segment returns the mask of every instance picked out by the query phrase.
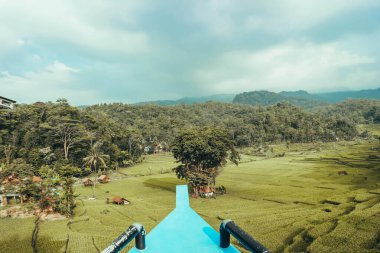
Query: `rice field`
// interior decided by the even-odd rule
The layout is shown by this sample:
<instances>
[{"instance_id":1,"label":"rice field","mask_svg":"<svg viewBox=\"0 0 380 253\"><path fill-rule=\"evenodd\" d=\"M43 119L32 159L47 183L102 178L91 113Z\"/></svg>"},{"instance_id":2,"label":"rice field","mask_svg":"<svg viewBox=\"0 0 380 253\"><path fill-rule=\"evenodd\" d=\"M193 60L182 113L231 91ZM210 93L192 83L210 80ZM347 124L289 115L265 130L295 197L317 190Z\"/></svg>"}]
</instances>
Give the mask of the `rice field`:
<instances>
[{"instance_id":1,"label":"rice field","mask_svg":"<svg viewBox=\"0 0 380 253\"><path fill-rule=\"evenodd\" d=\"M240 166L227 165L217 180L217 184L227 187L227 194L213 199L191 199L191 206L217 230L222 219L231 219L274 252L380 252L380 145L378 140L320 144L302 144L292 145L288 148L281 145L273 147L274 152L285 152L285 157L271 158L249 155L249 150L244 149ZM139 222L143 224L148 232L164 218L175 207L175 184L184 184L170 170L175 164L170 154L159 154L146 157L143 163L130 168L123 169L111 175L113 181L103 185L97 184L95 188L96 200L90 200L92 189L77 185L75 190L79 196L74 218L70 220L41 222L33 218L6 218L0 219L0 252L60 252L99 252L132 223ZM106 199L119 194L132 202L129 206L118 206L106 203ZM338 171L345 171L347 175L339 175Z\"/></svg>"}]
</instances>

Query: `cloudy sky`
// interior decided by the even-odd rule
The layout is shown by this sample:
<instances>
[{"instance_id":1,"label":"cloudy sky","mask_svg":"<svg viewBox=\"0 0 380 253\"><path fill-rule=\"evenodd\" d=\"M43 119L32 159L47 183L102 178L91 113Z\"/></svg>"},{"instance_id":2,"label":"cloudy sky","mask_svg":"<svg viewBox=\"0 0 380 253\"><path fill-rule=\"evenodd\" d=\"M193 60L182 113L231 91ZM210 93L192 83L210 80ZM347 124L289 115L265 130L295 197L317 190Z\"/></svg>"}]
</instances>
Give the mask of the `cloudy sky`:
<instances>
[{"instance_id":1,"label":"cloudy sky","mask_svg":"<svg viewBox=\"0 0 380 253\"><path fill-rule=\"evenodd\" d=\"M67 98L73 105L119 102L131 103L141 101L163 99L177 99L184 96L201 96L213 94L234 94L239 92L264 89L274 91L303 89L312 92L374 88L380 87L380 0L270 0L266 1L246 0L111 0L0 0L0 96L12 98L21 103L40 101L54 101L58 98Z\"/></svg>"}]
</instances>

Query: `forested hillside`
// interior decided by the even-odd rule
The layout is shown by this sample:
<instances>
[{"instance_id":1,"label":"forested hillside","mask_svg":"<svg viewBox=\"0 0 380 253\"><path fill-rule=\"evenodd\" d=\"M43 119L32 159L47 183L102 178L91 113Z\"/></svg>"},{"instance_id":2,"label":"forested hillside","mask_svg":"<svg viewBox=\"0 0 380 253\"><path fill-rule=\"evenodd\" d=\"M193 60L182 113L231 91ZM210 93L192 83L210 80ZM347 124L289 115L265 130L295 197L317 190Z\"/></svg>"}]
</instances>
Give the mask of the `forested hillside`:
<instances>
[{"instance_id":1,"label":"forested hillside","mask_svg":"<svg viewBox=\"0 0 380 253\"><path fill-rule=\"evenodd\" d=\"M320 93L309 93L303 90L293 91L283 91L278 93L262 90L264 91L257 91L245 92L237 95L231 94L224 94L195 97L185 97L174 100L165 100L147 101L136 103L138 105L152 104L165 106L180 105L184 104L188 105L196 103L201 103L213 101L214 102L232 103L231 102L237 103L266 106L275 104L279 102L286 102L308 109L314 109L332 103L342 102L347 99L380 99L380 88L373 89L354 91L344 91Z\"/></svg>"},{"instance_id":2,"label":"forested hillside","mask_svg":"<svg viewBox=\"0 0 380 253\"><path fill-rule=\"evenodd\" d=\"M246 92L236 95L234 99L233 98L233 103L243 104L258 105L266 106L269 105L273 105L280 102L287 102L296 106L301 107L305 109L315 109L324 106L328 105L328 103L319 99L316 97L310 94L305 91L289 92L282 92L278 93L266 91L254 91L250 92Z\"/></svg>"},{"instance_id":3,"label":"forested hillside","mask_svg":"<svg viewBox=\"0 0 380 253\"><path fill-rule=\"evenodd\" d=\"M357 133L353 124L343 118L337 118L335 117L327 118L322 114L308 112L286 103L279 103L273 106L266 107L218 103L211 103L198 104L187 106L162 107L153 105L141 106L134 106L121 104L99 105L86 108L87 112L95 113L100 111L107 114L120 125L127 127L132 127L139 129L147 142L154 141L164 141L169 144L179 129L192 126L214 125L225 128L230 132L231 136L238 146L246 146L268 142L277 142L284 141L297 142L326 141L332 141L337 138L350 139L354 137Z\"/></svg>"},{"instance_id":4,"label":"forested hillside","mask_svg":"<svg viewBox=\"0 0 380 253\"><path fill-rule=\"evenodd\" d=\"M236 95L230 94L222 94L218 95L214 95L198 97L185 97L175 100L164 100L148 101L144 102L136 103L136 105L153 104L165 106L177 105L184 104L188 104L188 105L196 103L202 103L210 101L223 102L228 103L232 102L232 101L235 96Z\"/></svg>"},{"instance_id":5,"label":"forested hillside","mask_svg":"<svg viewBox=\"0 0 380 253\"><path fill-rule=\"evenodd\" d=\"M170 150L173 139L181 129L196 126L204 126L211 125L226 129L238 147L257 145L268 143L291 142L304 142L350 140L359 134L356 128L356 123L379 123L380 101L354 100L331 106L317 112L308 112L287 103L279 103L268 107L211 102L207 103L166 107L154 105L129 105L120 103L96 105L81 109L69 105L66 100L62 99L54 103L37 103L29 105L18 105L14 110L0 112L0 156L2 164L28 167L33 168L35 174L39 173L38 169L42 166L59 166L69 164L88 169L82 173L89 173L93 167L84 162L84 158L94 155L105 155L106 167L111 168L129 165L139 161L141 154L153 152L158 145L164 150Z\"/></svg>"},{"instance_id":6,"label":"forested hillside","mask_svg":"<svg viewBox=\"0 0 380 253\"><path fill-rule=\"evenodd\" d=\"M331 105L320 110L320 113L324 114L327 117L341 117L346 119L351 122L360 123L373 123L380 124L380 100L366 100L362 99L358 100L351 99L353 100L349 100L333 105Z\"/></svg>"},{"instance_id":7,"label":"forested hillside","mask_svg":"<svg viewBox=\"0 0 380 253\"><path fill-rule=\"evenodd\" d=\"M380 99L380 88L376 88L378 89L371 89L356 91L343 91L333 92L323 93L313 94L316 96L320 99L321 99L327 102L334 103L340 102L345 100L348 99Z\"/></svg>"},{"instance_id":8,"label":"forested hillside","mask_svg":"<svg viewBox=\"0 0 380 253\"><path fill-rule=\"evenodd\" d=\"M266 91L254 91L237 94L233 100L233 103L247 104L254 105L261 105L265 106L269 105L273 105L279 102L287 102L296 106L298 106L308 110L315 110L325 106L331 103L336 103L341 102L348 99L380 99L380 88L376 89L369 90L351 91L332 92L324 93L320 93L312 94L307 92L303 90L295 91L283 91L278 93Z\"/></svg>"}]
</instances>

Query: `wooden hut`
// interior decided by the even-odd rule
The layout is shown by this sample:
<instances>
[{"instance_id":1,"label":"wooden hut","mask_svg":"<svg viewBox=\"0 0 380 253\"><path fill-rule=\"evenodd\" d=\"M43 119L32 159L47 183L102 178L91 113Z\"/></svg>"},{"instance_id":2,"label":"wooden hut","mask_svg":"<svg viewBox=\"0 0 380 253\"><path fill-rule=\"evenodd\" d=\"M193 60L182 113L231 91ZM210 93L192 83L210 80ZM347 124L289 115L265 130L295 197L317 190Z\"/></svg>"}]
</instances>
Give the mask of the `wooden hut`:
<instances>
[{"instance_id":1,"label":"wooden hut","mask_svg":"<svg viewBox=\"0 0 380 253\"><path fill-rule=\"evenodd\" d=\"M12 175L5 177L3 181L2 182L3 185L17 185L21 183L20 179L13 174Z\"/></svg>"},{"instance_id":2,"label":"wooden hut","mask_svg":"<svg viewBox=\"0 0 380 253\"><path fill-rule=\"evenodd\" d=\"M32 182L35 183L42 183L42 181L43 181L41 177L37 176L33 176L32 178Z\"/></svg>"},{"instance_id":3,"label":"wooden hut","mask_svg":"<svg viewBox=\"0 0 380 253\"><path fill-rule=\"evenodd\" d=\"M126 205L130 204L130 201L120 196L116 196L112 197L112 203L120 205Z\"/></svg>"},{"instance_id":4,"label":"wooden hut","mask_svg":"<svg viewBox=\"0 0 380 253\"><path fill-rule=\"evenodd\" d=\"M82 181L84 186L87 187L87 186L91 186L95 183L89 178L84 178Z\"/></svg>"},{"instance_id":5,"label":"wooden hut","mask_svg":"<svg viewBox=\"0 0 380 253\"><path fill-rule=\"evenodd\" d=\"M201 186L200 189L200 195L203 197L208 198L213 196L214 195L214 191L213 188L207 185L203 186Z\"/></svg>"},{"instance_id":6,"label":"wooden hut","mask_svg":"<svg viewBox=\"0 0 380 253\"><path fill-rule=\"evenodd\" d=\"M98 182L103 183L107 183L111 180L110 179L107 175L102 175L98 177Z\"/></svg>"}]
</instances>

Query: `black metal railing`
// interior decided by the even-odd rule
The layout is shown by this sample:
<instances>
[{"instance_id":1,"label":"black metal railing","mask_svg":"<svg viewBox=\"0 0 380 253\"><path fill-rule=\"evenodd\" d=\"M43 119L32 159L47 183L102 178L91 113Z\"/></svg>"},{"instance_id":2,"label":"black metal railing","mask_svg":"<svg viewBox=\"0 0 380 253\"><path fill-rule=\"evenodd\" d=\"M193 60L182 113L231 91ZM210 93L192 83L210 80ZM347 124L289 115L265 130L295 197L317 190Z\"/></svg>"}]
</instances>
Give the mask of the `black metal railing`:
<instances>
[{"instance_id":1,"label":"black metal railing","mask_svg":"<svg viewBox=\"0 0 380 253\"><path fill-rule=\"evenodd\" d=\"M221 223L220 228L220 247L222 248L226 248L230 246L230 235L234 236L245 248L251 252L258 253L269 253L271 252L242 229L238 226L231 220L225 220Z\"/></svg>"},{"instance_id":2,"label":"black metal railing","mask_svg":"<svg viewBox=\"0 0 380 253\"><path fill-rule=\"evenodd\" d=\"M140 250L141 250L145 249L146 245L145 244L145 231L143 225L139 224L140 223L136 223L132 225L115 240L106 248L101 252L104 253L116 253L122 250L128 243L134 239L135 239L135 247Z\"/></svg>"}]
</instances>

